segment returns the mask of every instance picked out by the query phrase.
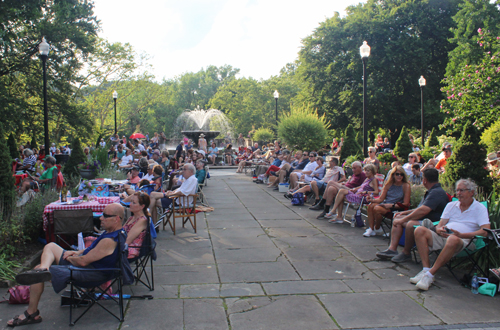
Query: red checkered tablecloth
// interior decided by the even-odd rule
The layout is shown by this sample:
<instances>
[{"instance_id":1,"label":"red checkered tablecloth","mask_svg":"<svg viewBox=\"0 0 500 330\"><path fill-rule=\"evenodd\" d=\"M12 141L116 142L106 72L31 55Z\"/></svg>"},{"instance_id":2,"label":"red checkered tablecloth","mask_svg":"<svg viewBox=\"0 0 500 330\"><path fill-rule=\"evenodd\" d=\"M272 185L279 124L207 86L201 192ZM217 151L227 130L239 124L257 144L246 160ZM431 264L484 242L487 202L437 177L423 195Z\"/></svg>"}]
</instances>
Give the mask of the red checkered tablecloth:
<instances>
[{"instance_id":1,"label":"red checkered tablecloth","mask_svg":"<svg viewBox=\"0 0 500 330\"><path fill-rule=\"evenodd\" d=\"M43 219L43 229L47 232L49 221L52 226L53 222L53 214L54 210L73 210L92 209L93 212L102 212L107 205L111 203L119 203L120 199L117 195L112 197L101 197L96 200L88 202L83 202L76 204L61 204L58 202L54 202L46 206L44 210Z\"/></svg>"}]
</instances>

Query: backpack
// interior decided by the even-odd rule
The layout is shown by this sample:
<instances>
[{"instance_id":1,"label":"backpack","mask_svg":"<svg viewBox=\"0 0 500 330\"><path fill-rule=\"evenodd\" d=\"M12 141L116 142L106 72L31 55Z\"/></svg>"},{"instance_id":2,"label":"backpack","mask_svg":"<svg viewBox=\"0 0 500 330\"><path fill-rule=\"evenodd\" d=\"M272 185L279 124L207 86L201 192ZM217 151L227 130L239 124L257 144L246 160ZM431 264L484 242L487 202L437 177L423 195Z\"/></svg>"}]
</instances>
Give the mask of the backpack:
<instances>
[{"instance_id":1,"label":"backpack","mask_svg":"<svg viewBox=\"0 0 500 330\"><path fill-rule=\"evenodd\" d=\"M292 199L291 200L291 204L296 206L300 206L304 205L304 194L302 193L298 193L294 194Z\"/></svg>"}]
</instances>

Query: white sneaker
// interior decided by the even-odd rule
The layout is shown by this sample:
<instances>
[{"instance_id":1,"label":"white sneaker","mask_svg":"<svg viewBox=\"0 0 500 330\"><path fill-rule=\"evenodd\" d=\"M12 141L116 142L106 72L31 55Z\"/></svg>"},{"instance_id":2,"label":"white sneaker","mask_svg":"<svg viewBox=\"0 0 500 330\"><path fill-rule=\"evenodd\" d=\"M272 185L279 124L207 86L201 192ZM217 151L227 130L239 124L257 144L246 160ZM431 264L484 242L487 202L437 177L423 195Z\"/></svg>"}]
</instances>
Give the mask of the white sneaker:
<instances>
[{"instance_id":1,"label":"white sneaker","mask_svg":"<svg viewBox=\"0 0 500 330\"><path fill-rule=\"evenodd\" d=\"M384 233L383 229L382 228L381 226L379 229L374 229L375 234L378 235L383 235Z\"/></svg>"},{"instance_id":2,"label":"white sneaker","mask_svg":"<svg viewBox=\"0 0 500 330\"><path fill-rule=\"evenodd\" d=\"M376 231L375 231L370 228L369 228L364 232L363 236L366 237L376 236Z\"/></svg>"},{"instance_id":3,"label":"white sneaker","mask_svg":"<svg viewBox=\"0 0 500 330\"><path fill-rule=\"evenodd\" d=\"M432 284L434 280L434 277L429 276L427 273L425 273L420 280L416 285L417 288L425 291L429 289L429 288Z\"/></svg>"},{"instance_id":4,"label":"white sneaker","mask_svg":"<svg viewBox=\"0 0 500 330\"><path fill-rule=\"evenodd\" d=\"M417 284L422 278L425 274L426 272L425 270L421 270L416 276L410 278L410 282L413 284Z\"/></svg>"}]
</instances>

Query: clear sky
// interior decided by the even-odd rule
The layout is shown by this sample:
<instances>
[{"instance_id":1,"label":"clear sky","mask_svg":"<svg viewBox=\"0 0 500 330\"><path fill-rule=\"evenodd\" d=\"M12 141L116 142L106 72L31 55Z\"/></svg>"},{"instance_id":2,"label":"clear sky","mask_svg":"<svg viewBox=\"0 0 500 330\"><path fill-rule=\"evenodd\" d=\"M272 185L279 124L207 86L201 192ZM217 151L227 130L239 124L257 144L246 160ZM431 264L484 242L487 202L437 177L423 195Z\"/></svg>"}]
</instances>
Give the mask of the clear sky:
<instances>
[{"instance_id":1,"label":"clear sky","mask_svg":"<svg viewBox=\"0 0 500 330\"><path fill-rule=\"evenodd\" d=\"M295 60L301 44L301 39L311 34L320 23L337 11L343 16L348 5L360 3L359 0L191 0L123 0L119 1L103 0L94 0L96 16L101 20L102 29L100 36L112 42L128 42L139 52L144 52L152 57L150 61L154 68L153 72L157 80L173 78L186 72L196 72L210 65L220 66L227 64L240 69L240 76L267 79L271 76L279 74L279 70L287 64Z\"/></svg>"}]
</instances>

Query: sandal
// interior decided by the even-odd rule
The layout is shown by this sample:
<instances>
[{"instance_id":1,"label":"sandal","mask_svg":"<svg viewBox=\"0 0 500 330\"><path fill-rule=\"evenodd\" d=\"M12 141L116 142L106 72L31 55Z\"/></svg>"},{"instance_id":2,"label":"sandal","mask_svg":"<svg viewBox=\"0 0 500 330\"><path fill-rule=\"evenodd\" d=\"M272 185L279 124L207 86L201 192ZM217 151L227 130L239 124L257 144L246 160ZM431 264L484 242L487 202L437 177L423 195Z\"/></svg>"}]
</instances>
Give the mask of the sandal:
<instances>
[{"instance_id":1,"label":"sandal","mask_svg":"<svg viewBox=\"0 0 500 330\"><path fill-rule=\"evenodd\" d=\"M492 273L496 278L500 280L500 268L496 269L492 269L494 268L490 269L489 268L490 273Z\"/></svg>"},{"instance_id":2,"label":"sandal","mask_svg":"<svg viewBox=\"0 0 500 330\"><path fill-rule=\"evenodd\" d=\"M51 274L48 269L44 269L38 268L40 269L35 269L24 272L17 275L16 276L16 280L19 284L26 285L30 285L38 283L46 282L51 280Z\"/></svg>"},{"instance_id":3,"label":"sandal","mask_svg":"<svg viewBox=\"0 0 500 330\"><path fill-rule=\"evenodd\" d=\"M24 313L25 317L24 319L19 319L19 315L15 316L13 320L12 324L6 324L10 327L20 326L25 325L39 323L43 322L42 321L42 317L36 318L40 313L38 309L34 314L29 314L26 309Z\"/></svg>"}]
</instances>

